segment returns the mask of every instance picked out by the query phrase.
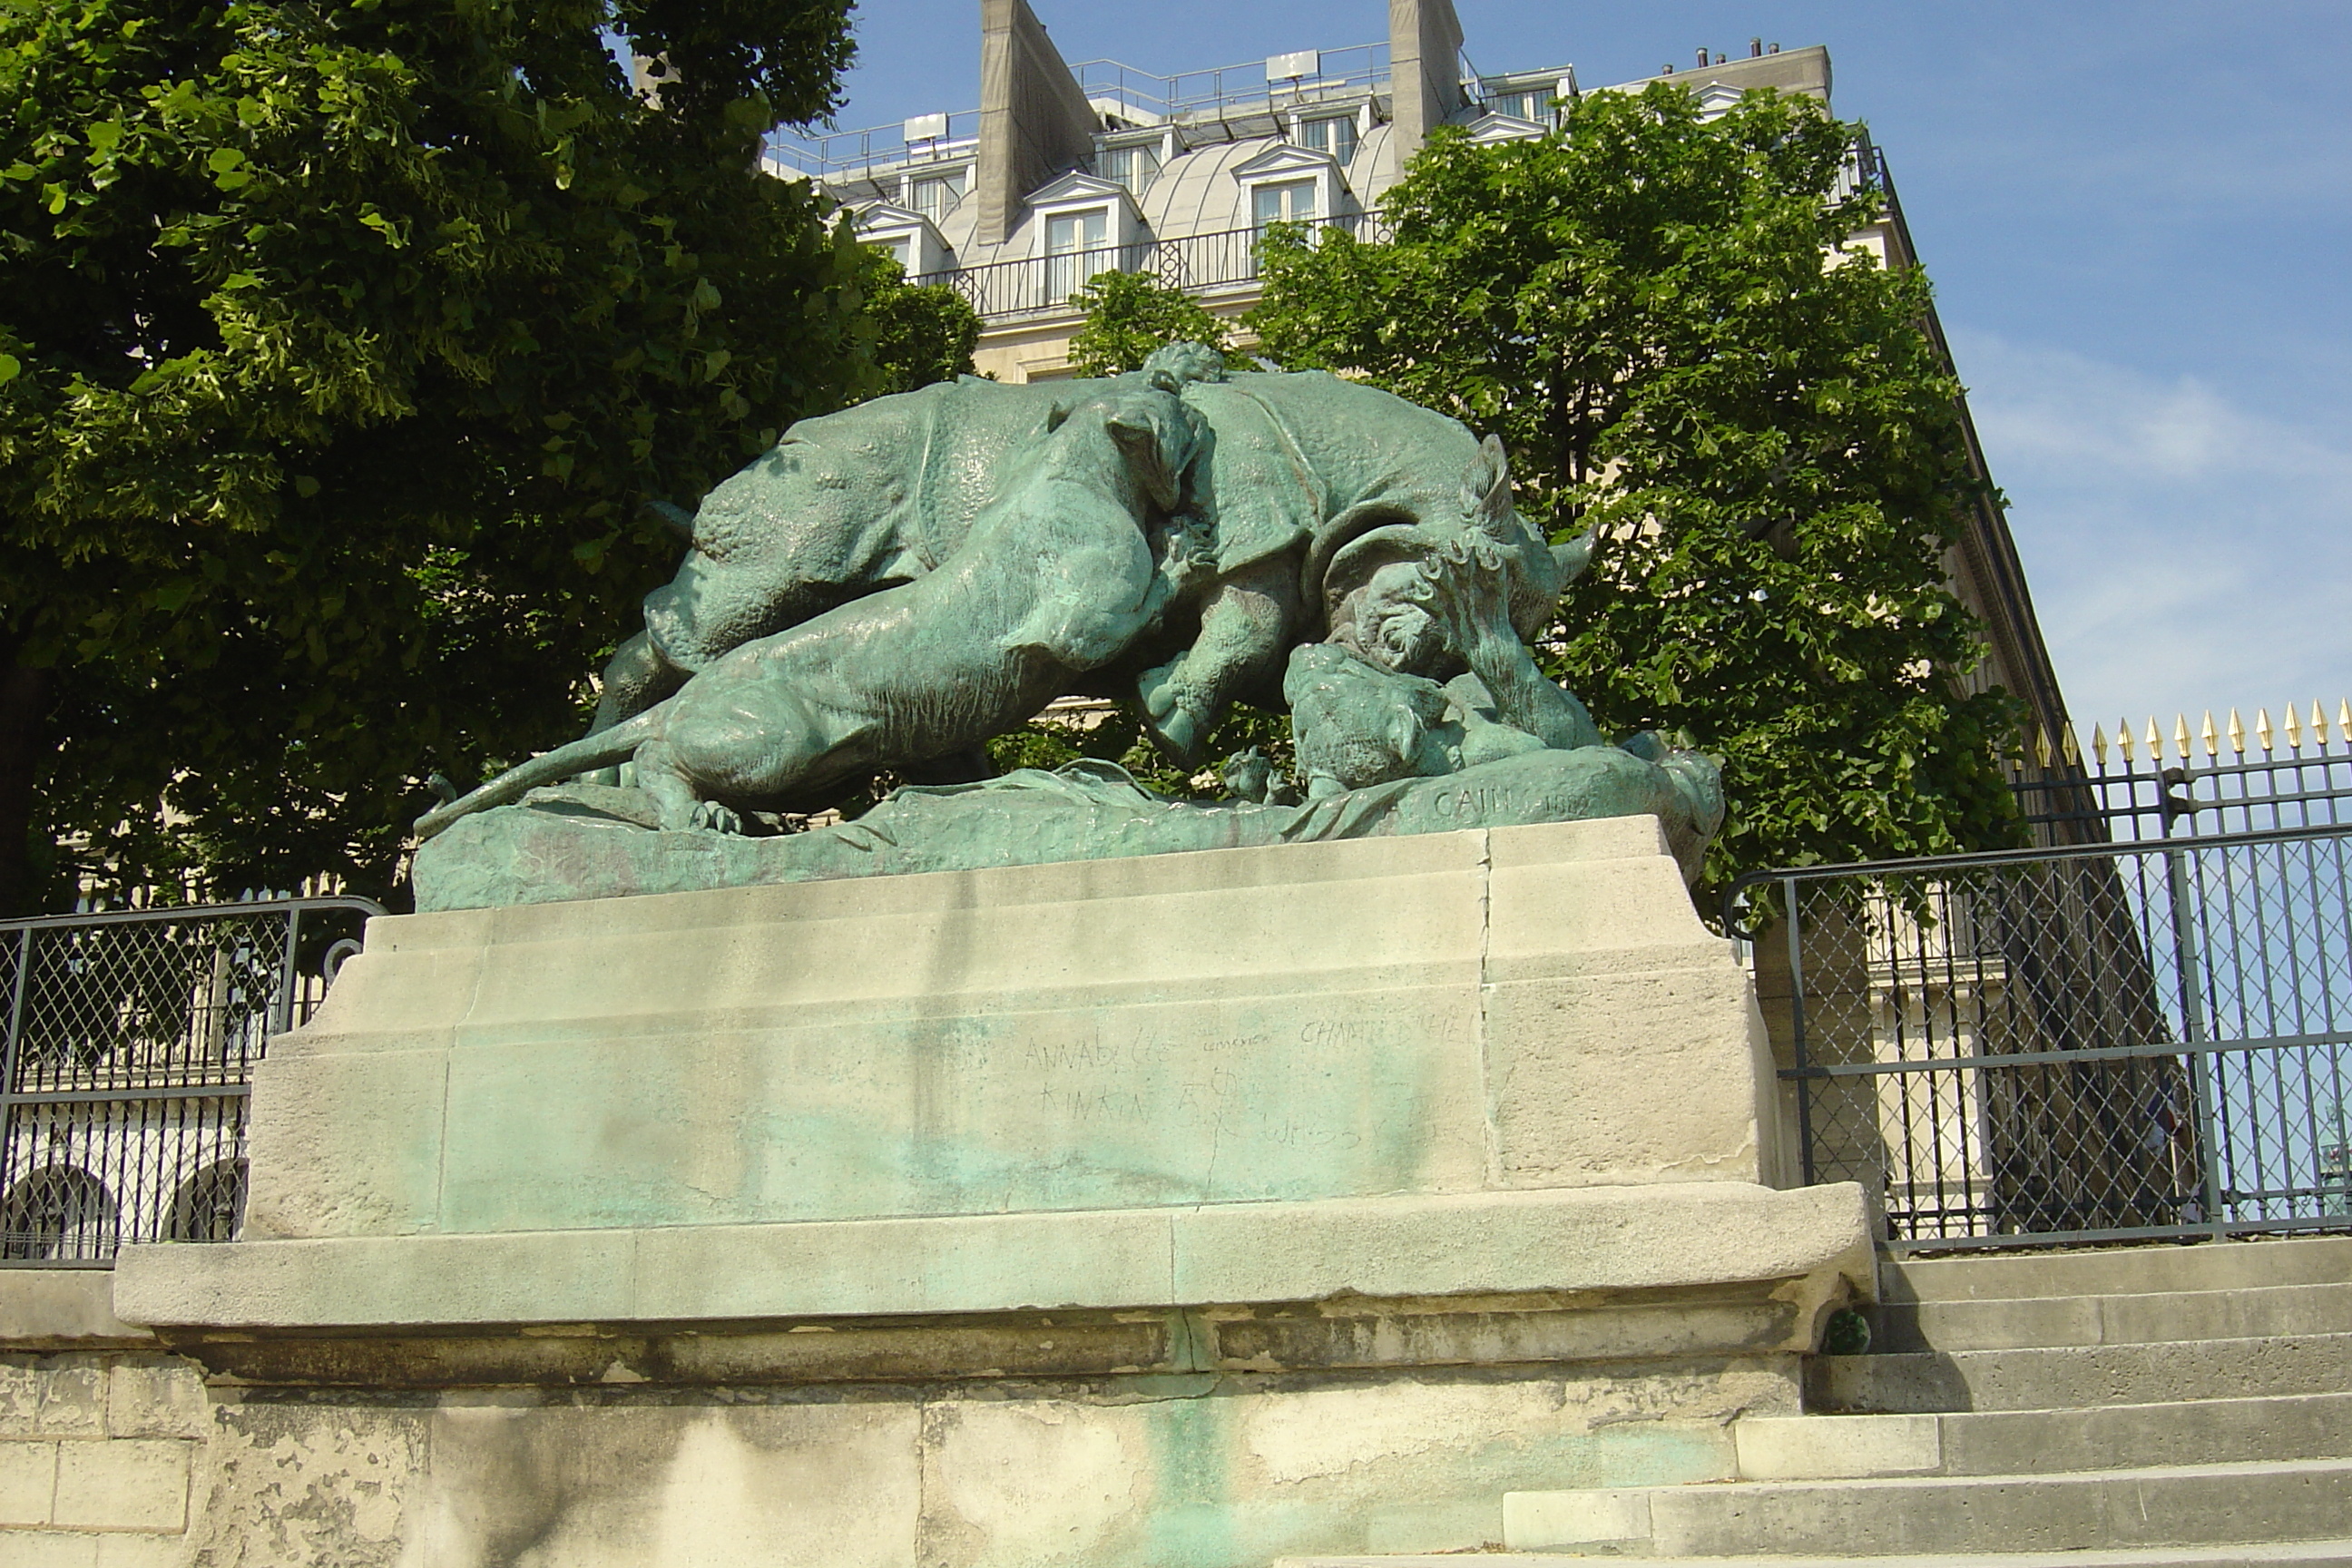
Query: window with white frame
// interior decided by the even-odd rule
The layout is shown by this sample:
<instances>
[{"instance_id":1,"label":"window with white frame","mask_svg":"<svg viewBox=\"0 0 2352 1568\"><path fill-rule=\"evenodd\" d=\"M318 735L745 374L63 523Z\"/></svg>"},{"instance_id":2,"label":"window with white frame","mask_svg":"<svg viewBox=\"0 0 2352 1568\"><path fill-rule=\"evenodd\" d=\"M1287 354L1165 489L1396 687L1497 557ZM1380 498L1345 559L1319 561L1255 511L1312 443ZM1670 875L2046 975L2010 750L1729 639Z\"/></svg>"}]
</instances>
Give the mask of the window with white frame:
<instances>
[{"instance_id":1,"label":"window with white frame","mask_svg":"<svg viewBox=\"0 0 2352 1568\"><path fill-rule=\"evenodd\" d=\"M1108 208L1099 207L1051 215L1045 224L1048 299L1058 302L1081 288L1097 274L1111 268L1112 260L1108 240Z\"/></svg>"},{"instance_id":2,"label":"window with white frame","mask_svg":"<svg viewBox=\"0 0 2352 1568\"><path fill-rule=\"evenodd\" d=\"M1100 156L1100 176L1123 185L1131 195L1140 197L1150 185L1160 168L1159 148L1150 145L1106 149Z\"/></svg>"},{"instance_id":3,"label":"window with white frame","mask_svg":"<svg viewBox=\"0 0 2352 1568\"><path fill-rule=\"evenodd\" d=\"M1339 164L1345 165L1351 162L1357 150L1359 134L1357 118L1352 115L1301 120L1297 128L1295 142L1301 147L1328 153Z\"/></svg>"},{"instance_id":4,"label":"window with white frame","mask_svg":"<svg viewBox=\"0 0 2352 1568\"><path fill-rule=\"evenodd\" d=\"M923 177L911 181L909 205L935 226L941 224L961 200L967 187L968 171L959 168L945 174Z\"/></svg>"},{"instance_id":5,"label":"window with white frame","mask_svg":"<svg viewBox=\"0 0 2352 1568\"><path fill-rule=\"evenodd\" d=\"M1289 222L1312 222L1317 216L1317 180L1309 179L1265 183L1252 187L1253 226L1261 230L1273 224Z\"/></svg>"},{"instance_id":6,"label":"window with white frame","mask_svg":"<svg viewBox=\"0 0 2352 1568\"><path fill-rule=\"evenodd\" d=\"M872 241L898 263L903 270L911 274L915 266L913 256L913 236L899 235Z\"/></svg>"}]
</instances>

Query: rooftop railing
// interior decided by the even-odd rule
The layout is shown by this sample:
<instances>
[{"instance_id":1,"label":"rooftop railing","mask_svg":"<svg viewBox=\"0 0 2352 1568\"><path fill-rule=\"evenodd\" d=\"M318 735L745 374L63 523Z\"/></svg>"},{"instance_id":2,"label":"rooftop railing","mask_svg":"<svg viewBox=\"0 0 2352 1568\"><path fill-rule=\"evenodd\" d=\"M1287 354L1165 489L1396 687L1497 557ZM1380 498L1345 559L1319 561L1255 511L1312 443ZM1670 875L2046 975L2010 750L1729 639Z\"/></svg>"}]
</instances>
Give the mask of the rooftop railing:
<instances>
[{"instance_id":1,"label":"rooftop railing","mask_svg":"<svg viewBox=\"0 0 2352 1568\"><path fill-rule=\"evenodd\" d=\"M1383 41L1162 77L1108 58L1081 62L1070 68L1091 101L1114 106L1118 117L1138 123L1215 120L1250 108L1265 112L1348 92L1376 89L1389 79L1389 46ZM775 174L824 181L860 178L958 153L976 144L981 110L963 110L848 131L778 127L767 136L763 160ZM1298 75L1276 75L1276 69L1299 69Z\"/></svg>"},{"instance_id":2,"label":"rooftop railing","mask_svg":"<svg viewBox=\"0 0 2352 1568\"><path fill-rule=\"evenodd\" d=\"M767 135L762 161L771 172L783 177L806 177L819 182L875 174L956 156L976 145L980 111L973 110L917 117L894 124L819 133L795 132L781 128Z\"/></svg>"},{"instance_id":3,"label":"rooftop railing","mask_svg":"<svg viewBox=\"0 0 2352 1568\"><path fill-rule=\"evenodd\" d=\"M1390 79L1390 48L1386 41L1328 50L1309 50L1274 58L1163 77L1108 58L1082 62L1071 68L1090 100L1122 104L1139 123L1215 118L1233 110L1303 98L1309 101L1338 93L1379 88Z\"/></svg>"}]
</instances>

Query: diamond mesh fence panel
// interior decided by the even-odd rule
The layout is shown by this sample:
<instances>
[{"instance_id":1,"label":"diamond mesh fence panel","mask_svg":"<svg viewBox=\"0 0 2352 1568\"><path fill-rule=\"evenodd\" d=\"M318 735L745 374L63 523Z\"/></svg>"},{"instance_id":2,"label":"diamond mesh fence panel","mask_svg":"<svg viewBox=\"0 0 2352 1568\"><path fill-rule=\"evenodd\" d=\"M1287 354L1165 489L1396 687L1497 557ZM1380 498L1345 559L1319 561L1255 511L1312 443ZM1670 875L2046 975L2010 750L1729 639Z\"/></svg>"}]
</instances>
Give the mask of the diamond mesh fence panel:
<instances>
[{"instance_id":1,"label":"diamond mesh fence panel","mask_svg":"<svg viewBox=\"0 0 2352 1568\"><path fill-rule=\"evenodd\" d=\"M5 1050L0 1052L0 1264L105 1264L125 1242L226 1240L235 1237L244 1205L246 1101L251 1073L271 1037L308 1017L374 905L358 899L264 901L0 923L0 996L7 1008Z\"/></svg>"},{"instance_id":2,"label":"diamond mesh fence panel","mask_svg":"<svg viewBox=\"0 0 2352 1568\"><path fill-rule=\"evenodd\" d=\"M1859 1181L1885 1194L1891 1239L1920 1244L2352 1227L2347 1122L2352 1112L2352 829L2315 829L1781 873L1748 895L1754 916L1788 912L1757 935L1758 987L1785 1058L1783 1074L1810 1182Z\"/></svg>"}]
</instances>

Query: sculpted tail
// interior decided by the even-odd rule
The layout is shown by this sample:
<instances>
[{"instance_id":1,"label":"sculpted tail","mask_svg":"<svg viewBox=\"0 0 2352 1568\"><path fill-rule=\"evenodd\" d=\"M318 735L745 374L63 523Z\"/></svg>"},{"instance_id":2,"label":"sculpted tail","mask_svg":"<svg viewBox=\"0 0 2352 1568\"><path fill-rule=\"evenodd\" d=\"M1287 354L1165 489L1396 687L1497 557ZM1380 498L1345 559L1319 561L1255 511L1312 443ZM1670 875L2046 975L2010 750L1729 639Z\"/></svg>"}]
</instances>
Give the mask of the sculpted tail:
<instances>
[{"instance_id":1,"label":"sculpted tail","mask_svg":"<svg viewBox=\"0 0 2352 1568\"><path fill-rule=\"evenodd\" d=\"M629 759L645 741L658 734L667 702L615 725L541 754L488 781L463 797L438 806L415 821L415 829L420 839L431 838L465 816L513 803L532 789L596 768L609 766Z\"/></svg>"}]
</instances>

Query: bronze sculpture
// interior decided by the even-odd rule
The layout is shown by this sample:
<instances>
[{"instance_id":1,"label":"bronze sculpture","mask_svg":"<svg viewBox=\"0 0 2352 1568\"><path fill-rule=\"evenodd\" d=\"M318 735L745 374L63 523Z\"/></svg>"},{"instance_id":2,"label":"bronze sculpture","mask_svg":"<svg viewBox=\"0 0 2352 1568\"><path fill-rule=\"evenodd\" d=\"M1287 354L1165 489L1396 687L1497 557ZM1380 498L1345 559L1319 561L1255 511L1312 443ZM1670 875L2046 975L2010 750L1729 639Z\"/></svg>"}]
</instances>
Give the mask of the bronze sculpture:
<instances>
[{"instance_id":1,"label":"bronze sculpture","mask_svg":"<svg viewBox=\"0 0 2352 1568\"><path fill-rule=\"evenodd\" d=\"M521 765L418 822L427 839L465 817L520 801L666 832L740 831L748 813L814 809L846 782L967 749L1015 727L1055 696L1083 691L1136 700L1160 748L1188 763L1227 704L1238 697L1292 706L1312 828L1227 823L1144 834L1165 848L1246 841L1255 834L1349 836L1318 804L1378 786L1496 767L1535 786L1504 818L1657 812L1691 858L1721 816L1713 764L1646 738L1609 748L1577 700L1541 676L1526 647L1585 557L1585 541L1551 547L1517 514L1500 444L1385 393L1318 373L1227 373L1213 351L1180 343L1122 377L1013 387L967 378L809 421L705 500L694 521L694 546L674 580L647 597L646 629L614 659L593 733ZM1038 800L1026 797L999 831L967 835L952 863L1087 855L1084 836L1046 847L1011 841L1036 832ZM1097 770L1083 770L1062 792L1118 789ZM1615 758L1529 763L1528 753L1598 751ZM1414 831L1409 802L1366 831ZM435 844L418 858L447 866L461 851ZM1253 811L1279 810L1271 782Z\"/></svg>"}]
</instances>

